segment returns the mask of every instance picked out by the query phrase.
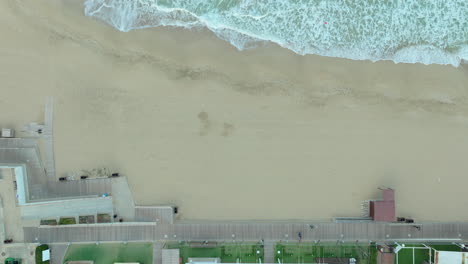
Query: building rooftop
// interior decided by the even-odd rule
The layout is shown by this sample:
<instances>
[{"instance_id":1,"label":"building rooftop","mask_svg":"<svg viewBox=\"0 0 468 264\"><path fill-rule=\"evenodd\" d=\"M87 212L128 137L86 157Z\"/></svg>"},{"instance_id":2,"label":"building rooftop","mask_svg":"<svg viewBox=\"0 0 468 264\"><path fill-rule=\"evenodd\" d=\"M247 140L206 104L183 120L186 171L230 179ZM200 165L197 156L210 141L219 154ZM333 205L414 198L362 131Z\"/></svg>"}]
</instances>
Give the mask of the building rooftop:
<instances>
[{"instance_id":1,"label":"building rooftop","mask_svg":"<svg viewBox=\"0 0 468 264\"><path fill-rule=\"evenodd\" d=\"M389 222L397 220L396 219L394 192L394 189L383 189L382 192L383 200L377 201L370 201L370 215L374 221L385 221Z\"/></svg>"}]
</instances>

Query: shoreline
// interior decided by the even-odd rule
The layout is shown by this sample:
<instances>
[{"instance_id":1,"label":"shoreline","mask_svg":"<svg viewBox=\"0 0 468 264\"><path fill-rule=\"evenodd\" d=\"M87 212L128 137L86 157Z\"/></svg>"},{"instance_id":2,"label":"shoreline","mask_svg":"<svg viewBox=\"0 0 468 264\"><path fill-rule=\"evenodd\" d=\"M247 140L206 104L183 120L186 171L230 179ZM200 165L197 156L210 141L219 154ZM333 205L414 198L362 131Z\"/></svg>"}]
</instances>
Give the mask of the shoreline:
<instances>
[{"instance_id":1,"label":"shoreline","mask_svg":"<svg viewBox=\"0 0 468 264\"><path fill-rule=\"evenodd\" d=\"M56 97L55 148L58 176L71 171L107 166L127 176L137 204L178 204L183 219L243 220L264 218L329 219L339 212L346 216L360 216L360 201L379 197L375 187L386 186L396 188L398 213L425 221L467 221L468 214L456 209L465 206L458 198L464 191L468 166L463 159L468 153L467 67L453 68L449 66L403 64L357 61L308 55L301 56L272 44L268 46L240 52L226 42L207 32L195 32L179 29L157 28L121 33L101 22L84 16L79 2L54 0L50 2L9 0L0 4L2 23L0 30L5 36L0 52L4 59L0 64L0 72L4 79L3 91L9 95L1 100L1 126L13 126L19 130L34 117L40 118L44 96L49 95Z\"/></svg>"},{"instance_id":2,"label":"shoreline","mask_svg":"<svg viewBox=\"0 0 468 264\"><path fill-rule=\"evenodd\" d=\"M227 10L222 11L212 7L211 11L213 16L204 16L186 6L174 7L168 7L157 4L143 8L119 3L116 8L113 3L107 5L91 0L87 0L84 10L85 15L96 19L122 32L158 27L178 27L188 30L198 30L203 29L234 46L237 50L242 51L264 45L274 44L300 55L314 55L364 61L391 61L395 63L417 63L425 65L450 65L458 68L462 62L468 58L466 54L468 47L466 40L461 40L453 46L445 47L438 47L436 43L427 44L425 40L417 44L407 39L402 41L398 46L392 48L392 43L387 43L386 52L382 52L383 47L372 49L372 45L378 45L374 42L369 43L365 40L356 39L356 43L351 42L339 45L325 45L320 38L314 40L310 39L297 37L295 33L282 31L278 32L267 32L260 30L256 32L247 25L230 21L231 16L238 17ZM331 23L317 21L309 25L312 29L333 39L333 35L326 35L330 31L339 28L339 22ZM243 20L249 17L255 19L257 28L265 26L259 19L247 14L243 16ZM345 35L349 32L339 30L333 34L340 36ZM372 39L372 32L368 32L367 38ZM189 22L184 22L187 16L191 17ZM277 23L270 20L270 27ZM263 12L258 10L254 11L246 7L245 9L255 12ZM272 13L268 13L260 17L268 17ZM376 20L372 23L388 22ZM378 31L373 34L383 34ZM317 45L307 45L313 42ZM154 17L156 12L159 18ZM302 32L306 35L311 32ZM392 37L399 38L398 34ZM250 8L255 9L254 4ZM217 12L223 12L222 16ZM147 18L142 20L140 16ZM437 24L431 26L437 28ZM382 41L388 37L379 39ZM223 16L226 20L223 23ZM451 42L446 39L447 43Z\"/></svg>"}]
</instances>

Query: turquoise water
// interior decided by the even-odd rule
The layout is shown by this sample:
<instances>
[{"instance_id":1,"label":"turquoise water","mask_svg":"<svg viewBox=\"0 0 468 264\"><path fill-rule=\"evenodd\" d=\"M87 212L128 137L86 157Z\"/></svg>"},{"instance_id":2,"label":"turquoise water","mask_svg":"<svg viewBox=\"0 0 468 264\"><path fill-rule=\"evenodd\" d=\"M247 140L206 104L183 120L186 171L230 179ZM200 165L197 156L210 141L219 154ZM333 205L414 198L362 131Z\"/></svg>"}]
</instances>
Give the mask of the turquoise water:
<instances>
[{"instance_id":1,"label":"turquoise water","mask_svg":"<svg viewBox=\"0 0 468 264\"><path fill-rule=\"evenodd\" d=\"M468 0L336 0L332 1L314 0L85 0L85 15L96 17L122 31L128 31L141 28L161 26L175 26L188 28L205 27L212 31L220 38L230 43L241 50L255 47L264 40L274 42L301 55L308 54L363 60L392 60L397 62L433 64L450 64L457 67L464 60L468 60Z\"/></svg>"}]
</instances>

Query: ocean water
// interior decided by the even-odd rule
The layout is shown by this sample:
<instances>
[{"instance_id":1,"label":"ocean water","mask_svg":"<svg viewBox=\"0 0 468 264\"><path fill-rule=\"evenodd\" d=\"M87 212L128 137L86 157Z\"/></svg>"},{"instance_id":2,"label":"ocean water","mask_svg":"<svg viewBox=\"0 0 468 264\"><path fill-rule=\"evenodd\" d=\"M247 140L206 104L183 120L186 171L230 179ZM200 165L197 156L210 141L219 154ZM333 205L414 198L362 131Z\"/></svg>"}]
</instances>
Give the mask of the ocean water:
<instances>
[{"instance_id":1,"label":"ocean water","mask_svg":"<svg viewBox=\"0 0 468 264\"><path fill-rule=\"evenodd\" d=\"M449 64L456 67L461 63L468 60L468 0L85 0L85 15L96 17L122 31L161 26L174 26L188 28L205 27L212 31L220 38L230 43L240 50L252 48L265 41L271 41L302 55L311 54L360 60L391 60L395 62L434 64Z\"/></svg>"}]
</instances>

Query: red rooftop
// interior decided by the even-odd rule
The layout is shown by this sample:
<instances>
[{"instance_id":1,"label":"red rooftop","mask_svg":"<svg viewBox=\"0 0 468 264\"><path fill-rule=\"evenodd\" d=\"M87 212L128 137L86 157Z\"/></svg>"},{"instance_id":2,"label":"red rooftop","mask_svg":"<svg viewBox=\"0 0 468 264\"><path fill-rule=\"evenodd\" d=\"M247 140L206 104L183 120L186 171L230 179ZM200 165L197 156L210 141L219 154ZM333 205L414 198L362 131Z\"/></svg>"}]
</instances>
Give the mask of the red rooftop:
<instances>
[{"instance_id":1,"label":"red rooftop","mask_svg":"<svg viewBox=\"0 0 468 264\"><path fill-rule=\"evenodd\" d=\"M370 201L370 215L374 221L382 221L391 222L396 220L395 207L395 197L393 189L388 188L382 190L383 196L383 200L375 201Z\"/></svg>"}]
</instances>

